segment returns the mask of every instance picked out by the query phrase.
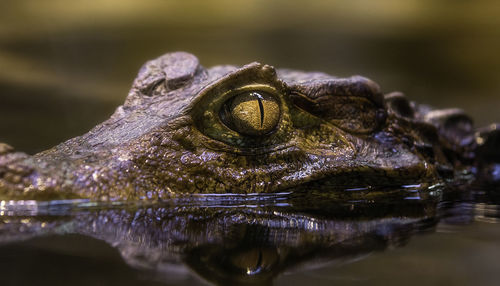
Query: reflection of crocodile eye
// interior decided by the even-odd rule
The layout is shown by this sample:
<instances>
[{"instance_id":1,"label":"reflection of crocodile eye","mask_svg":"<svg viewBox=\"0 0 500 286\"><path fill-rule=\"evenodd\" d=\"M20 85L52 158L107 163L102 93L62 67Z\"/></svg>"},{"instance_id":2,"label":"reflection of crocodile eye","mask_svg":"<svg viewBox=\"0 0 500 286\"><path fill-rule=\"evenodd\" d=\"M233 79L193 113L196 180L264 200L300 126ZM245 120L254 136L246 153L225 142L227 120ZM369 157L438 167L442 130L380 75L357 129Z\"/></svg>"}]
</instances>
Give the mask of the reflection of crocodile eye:
<instances>
[{"instance_id":1,"label":"reflection of crocodile eye","mask_svg":"<svg viewBox=\"0 0 500 286\"><path fill-rule=\"evenodd\" d=\"M265 135L274 130L278 124L280 116L280 109L278 101L274 97L267 93L262 91L248 91L235 96L225 102L220 112L220 117L225 124L232 129L242 134L253 136Z\"/></svg>"},{"instance_id":2,"label":"reflection of crocodile eye","mask_svg":"<svg viewBox=\"0 0 500 286\"><path fill-rule=\"evenodd\" d=\"M245 251L239 252L231 253L230 259L232 266L248 275L253 275L258 274L264 271L268 271L272 269L280 259L278 252L274 249L266 249L254 248Z\"/></svg>"}]
</instances>

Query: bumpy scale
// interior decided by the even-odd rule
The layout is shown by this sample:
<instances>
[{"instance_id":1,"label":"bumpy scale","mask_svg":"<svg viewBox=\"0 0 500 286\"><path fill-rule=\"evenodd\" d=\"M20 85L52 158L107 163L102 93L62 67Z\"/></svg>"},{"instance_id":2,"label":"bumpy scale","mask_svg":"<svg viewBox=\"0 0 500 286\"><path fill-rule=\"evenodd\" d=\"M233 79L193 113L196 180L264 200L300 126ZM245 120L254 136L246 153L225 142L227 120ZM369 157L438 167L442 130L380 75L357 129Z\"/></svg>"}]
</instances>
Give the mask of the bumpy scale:
<instances>
[{"instance_id":1,"label":"bumpy scale","mask_svg":"<svg viewBox=\"0 0 500 286\"><path fill-rule=\"evenodd\" d=\"M194 55L181 52L164 55L145 64L141 69L125 101L110 118L87 133L33 156L15 151L7 144L0 144L0 199L34 199L89 198L97 200L156 200L179 194L206 193L249 193L272 192L294 189L306 185L380 185L438 181L445 177L452 178L460 171L468 170L488 179L497 172L500 159L500 124L474 131L471 119L458 109L437 110L408 101L401 93L382 94L377 84L363 77L337 78L323 73L280 70L256 62L242 67L216 66L205 70Z\"/></svg>"}]
</instances>

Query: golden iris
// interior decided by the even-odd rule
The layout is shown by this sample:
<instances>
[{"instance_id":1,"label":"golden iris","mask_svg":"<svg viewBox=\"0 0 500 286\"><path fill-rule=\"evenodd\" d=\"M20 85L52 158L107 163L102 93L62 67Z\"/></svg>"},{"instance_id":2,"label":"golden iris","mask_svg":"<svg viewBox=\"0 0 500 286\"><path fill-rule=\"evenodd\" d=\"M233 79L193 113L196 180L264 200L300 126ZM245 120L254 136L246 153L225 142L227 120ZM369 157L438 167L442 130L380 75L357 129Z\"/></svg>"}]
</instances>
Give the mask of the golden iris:
<instances>
[{"instance_id":1,"label":"golden iris","mask_svg":"<svg viewBox=\"0 0 500 286\"><path fill-rule=\"evenodd\" d=\"M220 115L223 122L232 129L244 135L254 136L265 135L275 130L279 122L280 116L280 107L278 102L274 96L262 91L248 91L237 95L225 102Z\"/></svg>"}]
</instances>

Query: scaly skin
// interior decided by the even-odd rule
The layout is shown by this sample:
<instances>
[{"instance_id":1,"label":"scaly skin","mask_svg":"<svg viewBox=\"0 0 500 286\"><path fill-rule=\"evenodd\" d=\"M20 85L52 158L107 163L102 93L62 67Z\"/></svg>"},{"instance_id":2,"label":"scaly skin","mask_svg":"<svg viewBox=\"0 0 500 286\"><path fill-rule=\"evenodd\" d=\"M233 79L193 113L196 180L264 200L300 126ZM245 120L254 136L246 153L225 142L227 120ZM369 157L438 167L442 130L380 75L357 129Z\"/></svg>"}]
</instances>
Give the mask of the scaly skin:
<instances>
[{"instance_id":1,"label":"scaly skin","mask_svg":"<svg viewBox=\"0 0 500 286\"><path fill-rule=\"evenodd\" d=\"M180 194L205 193L249 193L276 192L295 188L312 183L356 186L398 184L413 182L435 182L446 176L453 176L454 170L462 170L474 166L491 166L490 162L481 158L490 156L498 143L498 126L494 125L480 132L475 132L470 119L459 110L435 110L410 102L401 93L382 94L377 84L363 77L337 78L325 74L276 69L256 62L239 68L232 66L218 66L207 69L200 66L196 57L187 53L179 52L166 55L146 63L140 71L125 101L110 118L87 133L33 156L17 152L5 144L0 145L0 199L30 199L47 200L65 198L88 198L96 200L157 200ZM255 91L269 93L279 107L278 122L272 131L256 136L228 124L226 119L221 119L221 109L240 92ZM478 154L488 154L480 158Z\"/></svg>"}]
</instances>

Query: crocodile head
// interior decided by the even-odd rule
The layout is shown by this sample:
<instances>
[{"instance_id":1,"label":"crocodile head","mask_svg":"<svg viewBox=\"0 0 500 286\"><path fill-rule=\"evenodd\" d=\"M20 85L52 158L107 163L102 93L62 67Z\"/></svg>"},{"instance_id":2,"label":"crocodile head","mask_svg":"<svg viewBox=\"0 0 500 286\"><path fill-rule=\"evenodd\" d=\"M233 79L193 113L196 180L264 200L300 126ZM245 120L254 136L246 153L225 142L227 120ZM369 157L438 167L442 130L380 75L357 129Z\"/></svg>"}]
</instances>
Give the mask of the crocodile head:
<instances>
[{"instance_id":1,"label":"crocodile head","mask_svg":"<svg viewBox=\"0 0 500 286\"><path fill-rule=\"evenodd\" d=\"M82 136L74 138L51 149L32 156L14 152L4 145L0 151L0 197L17 199L22 198L47 199L60 198L125 199L159 199L181 193L247 193L276 192L315 182L337 185L365 186L369 184L396 184L419 180L436 180L440 168L452 165L440 146L448 144L451 150L463 143L453 145L455 135L449 140L442 136L438 126L445 126L423 107L412 105L400 94L383 95L377 84L363 77L337 78L325 74L276 69L256 62L242 67L220 66L204 69L195 56L181 52L168 54L148 62L142 67L125 101L109 119ZM446 118L454 118L462 133L471 134L467 118L448 114Z\"/></svg>"}]
</instances>

